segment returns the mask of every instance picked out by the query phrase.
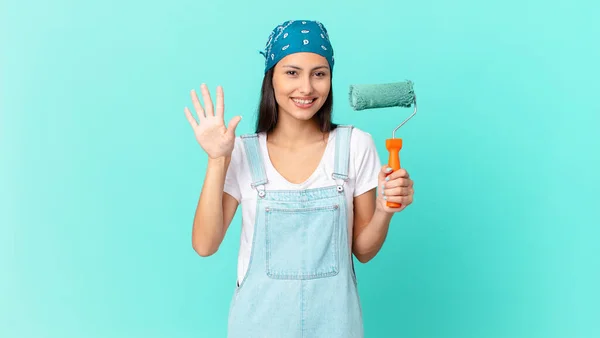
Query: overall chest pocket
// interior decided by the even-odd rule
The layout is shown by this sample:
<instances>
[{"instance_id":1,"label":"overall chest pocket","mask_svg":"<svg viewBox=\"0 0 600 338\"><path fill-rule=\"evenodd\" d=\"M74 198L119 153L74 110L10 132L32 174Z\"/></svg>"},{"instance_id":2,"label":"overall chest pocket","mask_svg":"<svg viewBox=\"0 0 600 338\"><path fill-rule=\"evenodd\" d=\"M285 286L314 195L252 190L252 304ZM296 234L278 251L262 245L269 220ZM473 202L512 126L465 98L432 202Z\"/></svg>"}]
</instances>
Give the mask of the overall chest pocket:
<instances>
[{"instance_id":1,"label":"overall chest pocket","mask_svg":"<svg viewBox=\"0 0 600 338\"><path fill-rule=\"evenodd\" d=\"M339 270L340 227L339 223L340 211L339 205L334 204L307 208L283 208L271 207L266 209L265 225L266 265L266 273L270 278L279 279L310 279L327 277L336 275Z\"/></svg>"}]
</instances>

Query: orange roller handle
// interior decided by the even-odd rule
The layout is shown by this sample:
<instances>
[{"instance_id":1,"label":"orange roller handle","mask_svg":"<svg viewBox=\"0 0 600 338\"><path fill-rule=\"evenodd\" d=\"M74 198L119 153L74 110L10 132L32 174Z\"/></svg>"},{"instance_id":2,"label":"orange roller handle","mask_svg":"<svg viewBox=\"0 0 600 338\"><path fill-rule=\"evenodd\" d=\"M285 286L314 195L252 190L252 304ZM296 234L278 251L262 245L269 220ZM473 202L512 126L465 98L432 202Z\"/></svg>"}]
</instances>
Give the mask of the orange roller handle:
<instances>
[{"instance_id":1,"label":"orange roller handle","mask_svg":"<svg viewBox=\"0 0 600 338\"><path fill-rule=\"evenodd\" d=\"M399 154L402 147L402 140L403 139L399 138L386 139L386 148L389 152L388 166L394 169L390 173L394 172L400 169L400 158ZM390 202L386 202L387 206L391 208L399 208L402 206L400 203Z\"/></svg>"}]
</instances>

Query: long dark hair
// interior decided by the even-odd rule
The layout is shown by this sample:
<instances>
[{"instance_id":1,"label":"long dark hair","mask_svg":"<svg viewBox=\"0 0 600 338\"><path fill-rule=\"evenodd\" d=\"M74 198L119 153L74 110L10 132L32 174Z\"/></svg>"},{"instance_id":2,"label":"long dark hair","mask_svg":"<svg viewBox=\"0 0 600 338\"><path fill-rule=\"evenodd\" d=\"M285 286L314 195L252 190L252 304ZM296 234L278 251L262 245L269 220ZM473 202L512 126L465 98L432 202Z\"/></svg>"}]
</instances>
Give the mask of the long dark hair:
<instances>
[{"instance_id":1,"label":"long dark hair","mask_svg":"<svg viewBox=\"0 0 600 338\"><path fill-rule=\"evenodd\" d=\"M273 67L267 71L263 79L261 91L260 103L258 110L258 116L256 126L256 133L269 132L273 130L277 123L278 117L278 106L275 97L272 81L273 79L274 67ZM315 115L319 125L321 132L329 132L333 130L338 126L332 122L333 94L331 88L329 94L323 105Z\"/></svg>"}]
</instances>

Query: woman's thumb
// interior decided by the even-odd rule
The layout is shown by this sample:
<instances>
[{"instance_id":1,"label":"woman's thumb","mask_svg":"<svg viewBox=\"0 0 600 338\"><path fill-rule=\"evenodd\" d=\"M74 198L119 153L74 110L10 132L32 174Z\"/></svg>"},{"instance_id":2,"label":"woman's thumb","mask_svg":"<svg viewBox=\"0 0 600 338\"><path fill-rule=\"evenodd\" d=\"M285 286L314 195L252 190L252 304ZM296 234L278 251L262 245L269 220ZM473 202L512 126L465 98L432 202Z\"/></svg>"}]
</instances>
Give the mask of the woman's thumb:
<instances>
[{"instance_id":1,"label":"woman's thumb","mask_svg":"<svg viewBox=\"0 0 600 338\"><path fill-rule=\"evenodd\" d=\"M233 118L232 118L229 123L228 126L228 133L233 133L231 134L235 135L235 131L238 125L242 118L241 116L237 116Z\"/></svg>"}]
</instances>

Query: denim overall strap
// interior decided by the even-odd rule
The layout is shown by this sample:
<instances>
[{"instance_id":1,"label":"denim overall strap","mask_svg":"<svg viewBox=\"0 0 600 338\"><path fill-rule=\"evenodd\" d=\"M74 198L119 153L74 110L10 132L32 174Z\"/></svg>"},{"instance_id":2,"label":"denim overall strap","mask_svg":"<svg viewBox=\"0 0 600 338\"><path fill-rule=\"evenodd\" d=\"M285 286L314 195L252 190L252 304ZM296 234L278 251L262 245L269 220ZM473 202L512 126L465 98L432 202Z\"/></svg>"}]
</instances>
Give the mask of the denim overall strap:
<instances>
[{"instance_id":1,"label":"denim overall strap","mask_svg":"<svg viewBox=\"0 0 600 338\"><path fill-rule=\"evenodd\" d=\"M267 178L262 155L258 138L258 134L248 134L241 136L249 163L249 165L251 172L252 181L251 185L253 189L257 189L260 197L264 197L264 184L268 183L268 178Z\"/></svg>"},{"instance_id":2,"label":"denim overall strap","mask_svg":"<svg viewBox=\"0 0 600 338\"><path fill-rule=\"evenodd\" d=\"M334 171L332 175L334 179L338 182L338 191L342 191L344 182L348 180L349 163L350 151L350 142L353 126L337 126L336 143L336 154L335 158ZM340 179L343 182L339 182Z\"/></svg>"}]
</instances>

